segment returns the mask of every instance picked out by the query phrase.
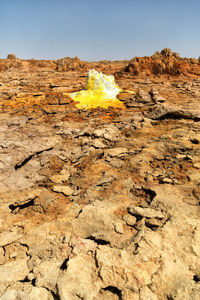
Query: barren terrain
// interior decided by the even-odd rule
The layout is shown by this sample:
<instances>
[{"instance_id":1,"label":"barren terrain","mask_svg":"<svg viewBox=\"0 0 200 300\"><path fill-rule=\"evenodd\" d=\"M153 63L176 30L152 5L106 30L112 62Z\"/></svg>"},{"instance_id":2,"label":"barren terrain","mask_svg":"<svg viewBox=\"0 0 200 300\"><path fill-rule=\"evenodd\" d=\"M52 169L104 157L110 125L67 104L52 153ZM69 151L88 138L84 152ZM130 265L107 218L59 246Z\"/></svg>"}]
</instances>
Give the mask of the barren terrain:
<instances>
[{"instance_id":1,"label":"barren terrain","mask_svg":"<svg viewBox=\"0 0 200 300\"><path fill-rule=\"evenodd\" d=\"M121 61L83 62L77 58L66 58L54 61L21 60L12 55L0 62L0 248L0 300L80 300L200 300L200 61L192 59L184 59L167 49L160 52L151 57L135 58L130 61ZM119 87L125 91L117 96L124 103L125 109L107 109L79 110L66 93L80 91L84 86L88 70L93 68L106 74L114 74ZM135 94L126 93L126 90L135 91Z\"/></svg>"}]
</instances>

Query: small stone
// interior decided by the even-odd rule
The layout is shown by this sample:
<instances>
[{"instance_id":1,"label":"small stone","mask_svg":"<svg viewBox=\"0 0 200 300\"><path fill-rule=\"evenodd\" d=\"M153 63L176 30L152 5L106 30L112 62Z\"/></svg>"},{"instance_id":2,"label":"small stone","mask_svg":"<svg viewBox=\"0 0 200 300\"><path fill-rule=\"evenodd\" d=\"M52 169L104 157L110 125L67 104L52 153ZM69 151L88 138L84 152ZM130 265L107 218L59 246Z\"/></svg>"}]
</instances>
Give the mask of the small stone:
<instances>
[{"instance_id":1,"label":"small stone","mask_svg":"<svg viewBox=\"0 0 200 300\"><path fill-rule=\"evenodd\" d=\"M94 135L97 137L103 137L105 132L105 130L103 129L98 129L94 131Z\"/></svg>"},{"instance_id":2,"label":"small stone","mask_svg":"<svg viewBox=\"0 0 200 300\"><path fill-rule=\"evenodd\" d=\"M186 159L187 157L187 155L181 154L177 154L176 157L178 159Z\"/></svg>"},{"instance_id":3,"label":"small stone","mask_svg":"<svg viewBox=\"0 0 200 300\"><path fill-rule=\"evenodd\" d=\"M146 219L145 221L145 225L148 227L158 227L162 224L157 220L159 219Z\"/></svg>"},{"instance_id":4,"label":"small stone","mask_svg":"<svg viewBox=\"0 0 200 300\"><path fill-rule=\"evenodd\" d=\"M162 181L162 183L171 184L173 183L173 180L169 178L163 178Z\"/></svg>"},{"instance_id":5,"label":"small stone","mask_svg":"<svg viewBox=\"0 0 200 300\"><path fill-rule=\"evenodd\" d=\"M194 167L200 169L200 162L196 162L198 163L194 163Z\"/></svg>"},{"instance_id":6,"label":"small stone","mask_svg":"<svg viewBox=\"0 0 200 300\"><path fill-rule=\"evenodd\" d=\"M31 272L30 272L27 277L29 280L30 281L31 281L35 278L35 274Z\"/></svg>"},{"instance_id":7,"label":"small stone","mask_svg":"<svg viewBox=\"0 0 200 300\"><path fill-rule=\"evenodd\" d=\"M136 101L144 104L152 104L152 99L148 92L147 92L143 90L139 89L135 97Z\"/></svg>"},{"instance_id":8,"label":"small stone","mask_svg":"<svg viewBox=\"0 0 200 300\"><path fill-rule=\"evenodd\" d=\"M55 192L64 194L65 196L69 196L73 194L73 190L68 186L55 186L53 187L53 191L55 191Z\"/></svg>"},{"instance_id":9,"label":"small stone","mask_svg":"<svg viewBox=\"0 0 200 300\"><path fill-rule=\"evenodd\" d=\"M125 221L127 225L132 226L134 226L135 225L137 221L136 217L133 216L129 214L123 216L123 220Z\"/></svg>"},{"instance_id":10,"label":"small stone","mask_svg":"<svg viewBox=\"0 0 200 300\"><path fill-rule=\"evenodd\" d=\"M155 88L151 88L150 92L148 93L153 96L155 95L159 95L159 93Z\"/></svg>"},{"instance_id":11,"label":"small stone","mask_svg":"<svg viewBox=\"0 0 200 300\"><path fill-rule=\"evenodd\" d=\"M159 95L154 95L153 98L156 103L158 102L163 103L167 100L163 97Z\"/></svg>"},{"instance_id":12,"label":"small stone","mask_svg":"<svg viewBox=\"0 0 200 300\"><path fill-rule=\"evenodd\" d=\"M92 143L92 146L98 149L99 148L105 148L106 147L100 140L96 139L94 139Z\"/></svg>"},{"instance_id":13,"label":"small stone","mask_svg":"<svg viewBox=\"0 0 200 300\"><path fill-rule=\"evenodd\" d=\"M40 258L38 256L34 255L28 260L27 265L29 269L30 270L31 270L35 267L39 265L41 262Z\"/></svg>"},{"instance_id":14,"label":"small stone","mask_svg":"<svg viewBox=\"0 0 200 300\"><path fill-rule=\"evenodd\" d=\"M190 180L193 181L200 182L200 172L198 171L193 171L195 172L191 172L189 175Z\"/></svg>"},{"instance_id":15,"label":"small stone","mask_svg":"<svg viewBox=\"0 0 200 300\"><path fill-rule=\"evenodd\" d=\"M59 173L61 174L55 175L54 175L50 178L52 182L57 183L62 183L68 180L70 176L70 174L67 170L63 170Z\"/></svg>"},{"instance_id":16,"label":"small stone","mask_svg":"<svg viewBox=\"0 0 200 300\"><path fill-rule=\"evenodd\" d=\"M129 213L135 216L145 217L150 218L156 218L160 219L164 217L162 213L156 210L150 208L134 207L129 207L128 210Z\"/></svg>"},{"instance_id":17,"label":"small stone","mask_svg":"<svg viewBox=\"0 0 200 300\"><path fill-rule=\"evenodd\" d=\"M101 137L106 139L107 140L111 141L115 142L113 141L118 141L119 139L119 135L120 133L117 127L113 125L112 126L110 125L111 126L107 126L104 128L100 129L96 129L94 132L94 136L97 137Z\"/></svg>"},{"instance_id":18,"label":"small stone","mask_svg":"<svg viewBox=\"0 0 200 300\"><path fill-rule=\"evenodd\" d=\"M114 149L109 149L107 152L108 155L112 157L119 156L127 155L128 150L126 149L128 148L112 148Z\"/></svg>"},{"instance_id":19,"label":"small stone","mask_svg":"<svg viewBox=\"0 0 200 300\"><path fill-rule=\"evenodd\" d=\"M112 225L114 225L114 229L116 233L123 234L124 233L123 224L122 222L116 222Z\"/></svg>"},{"instance_id":20,"label":"small stone","mask_svg":"<svg viewBox=\"0 0 200 300\"><path fill-rule=\"evenodd\" d=\"M159 92L155 89L153 88L152 88L149 93L152 97L152 99L156 102L161 102L162 103L166 101L166 99L164 97L160 96Z\"/></svg>"}]
</instances>

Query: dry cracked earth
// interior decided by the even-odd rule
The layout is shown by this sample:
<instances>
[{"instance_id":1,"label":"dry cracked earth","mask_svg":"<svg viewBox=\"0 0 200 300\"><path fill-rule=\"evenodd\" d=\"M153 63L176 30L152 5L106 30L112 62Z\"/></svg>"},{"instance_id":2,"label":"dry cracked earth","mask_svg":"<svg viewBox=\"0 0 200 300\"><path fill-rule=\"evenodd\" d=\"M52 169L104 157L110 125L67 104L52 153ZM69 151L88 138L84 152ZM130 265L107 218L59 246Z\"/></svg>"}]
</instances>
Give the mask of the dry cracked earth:
<instances>
[{"instance_id":1,"label":"dry cracked earth","mask_svg":"<svg viewBox=\"0 0 200 300\"><path fill-rule=\"evenodd\" d=\"M132 90L137 94L122 93L118 96L124 103L125 109L111 109L78 110L65 93L79 90L84 86L87 71L60 71L48 68L23 68L12 68L0 72L0 250L0 300L7 300L146 300L200 300L200 87L200 78L159 77L137 78L129 74L117 75L117 82L121 88ZM108 74L117 73L124 63L105 63L96 67Z\"/></svg>"}]
</instances>

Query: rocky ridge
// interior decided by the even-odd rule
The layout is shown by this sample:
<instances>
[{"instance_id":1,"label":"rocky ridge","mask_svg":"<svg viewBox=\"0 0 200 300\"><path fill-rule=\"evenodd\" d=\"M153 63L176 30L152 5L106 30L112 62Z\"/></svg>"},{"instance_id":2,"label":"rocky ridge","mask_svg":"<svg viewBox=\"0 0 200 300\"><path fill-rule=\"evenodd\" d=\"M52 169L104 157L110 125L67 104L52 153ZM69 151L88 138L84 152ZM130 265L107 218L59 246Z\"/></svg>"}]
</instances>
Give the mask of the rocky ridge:
<instances>
[{"instance_id":1,"label":"rocky ridge","mask_svg":"<svg viewBox=\"0 0 200 300\"><path fill-rule=\"evenodd\" d=\"M168 48L164 48L161 52L157 51L154 55L150 56L142 57L133 57L128 64L124 69L125 72L130 73L136 76L149 76L153 75L158 76L163 75L178 76L182 75L186 77L199 76L200 74L200 60L192 58L184 58L180 57L178 53L174 52Z\"/></svg>"},{"instance_id":2,"label":"rocky ridge","mask_svg":"<svg viewBox=\"0 0 200 300\"><path fill-rule=\"evenodd\" d=\"M51 67L42 69L33 68L32 72L25 68L10 68L0 73L0 180L0 192L1 196L0 209L0 299L5 300L26 299L97 300L140 300L199 299L200 287L199 241L200 227L200 137L200 77L187 80L180 77L171 77L167 80L151 77L149 79L137 78L131 72L126 79L123 74L117 78L119 86L125 90L133 90L136 94L130 94L125 91L118 96L125 106L125 110L111 109L78 110L68 96L67 92L80 90L84 84L87 72L83 70L58 71ZM108 64L101 62L101 68L112 75L123 63Z\"/></svg>"}]
</instances>

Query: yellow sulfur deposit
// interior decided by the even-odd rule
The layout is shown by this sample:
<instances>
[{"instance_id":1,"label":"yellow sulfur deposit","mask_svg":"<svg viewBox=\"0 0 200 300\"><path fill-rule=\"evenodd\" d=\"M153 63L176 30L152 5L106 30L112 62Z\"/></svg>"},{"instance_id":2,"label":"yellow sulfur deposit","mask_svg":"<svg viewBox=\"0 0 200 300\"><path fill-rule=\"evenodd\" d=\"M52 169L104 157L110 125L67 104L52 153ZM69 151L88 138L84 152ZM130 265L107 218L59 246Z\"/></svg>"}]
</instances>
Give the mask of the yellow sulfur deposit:
<instances>
[{"instance_id":1,"label":"yellow sulfur deposit","mask_svg":"<svg viewBox=\"0 0 200 300\"><path fill-rule=\"evenodd\" d=\"M86 83L86 88L76 93L71 93L70 96L74 101L79 102L76 106L81 109L88 109L93 108L102 107L106 109L111 106L117 108L125 108L122 102L116 98L117 94L122 90L115 84L114 76L110 75L106 75L93 69L88 72Z\"/></svg>"}]
</instances>

